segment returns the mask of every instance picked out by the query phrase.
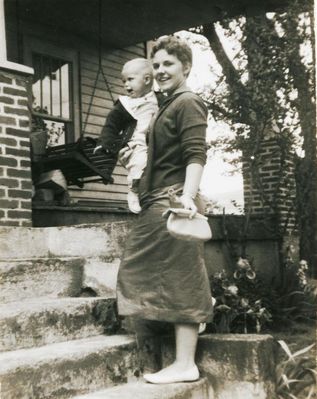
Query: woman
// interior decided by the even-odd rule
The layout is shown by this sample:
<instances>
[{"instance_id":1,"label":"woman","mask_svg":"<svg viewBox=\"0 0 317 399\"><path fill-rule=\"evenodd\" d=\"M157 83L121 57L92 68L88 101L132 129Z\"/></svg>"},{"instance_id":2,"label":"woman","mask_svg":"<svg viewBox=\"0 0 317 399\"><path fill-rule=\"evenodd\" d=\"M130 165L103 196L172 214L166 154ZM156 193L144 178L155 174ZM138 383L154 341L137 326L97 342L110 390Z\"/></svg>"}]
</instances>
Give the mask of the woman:
<instances>
[{"instance_id":1,"label":"woman","mask_svg":"<svg viewBox=\"0 0 317 399\"><path fill-rule=\"evenodd\" d=\"M190 215L194 216L198 209L195 202L206 158L205 145L205 138L207 122L207 110L201 99L186 86L186 81L192 66L192 53L189 45L174 37L162 37L152 49L152 57L154 76L162 91L166 95L152 124L148 139L148 162L139 187L142 211L126 245L119 271L117 289L119 314L174 324L176 344L176 357L174 363L158 372L143 375L147 381L153 383L171 383L185 381L193 381L199 379L199 372L195 362L195 355L199 324L210 321L212 314L212 302L208 278L202 254L202 246L195 242L187 242L173 238L166 229L166 220L162 218L162 212L171 206L169 192L178 193L181 206L192 211Z\"/></svg>"}]
</instances>

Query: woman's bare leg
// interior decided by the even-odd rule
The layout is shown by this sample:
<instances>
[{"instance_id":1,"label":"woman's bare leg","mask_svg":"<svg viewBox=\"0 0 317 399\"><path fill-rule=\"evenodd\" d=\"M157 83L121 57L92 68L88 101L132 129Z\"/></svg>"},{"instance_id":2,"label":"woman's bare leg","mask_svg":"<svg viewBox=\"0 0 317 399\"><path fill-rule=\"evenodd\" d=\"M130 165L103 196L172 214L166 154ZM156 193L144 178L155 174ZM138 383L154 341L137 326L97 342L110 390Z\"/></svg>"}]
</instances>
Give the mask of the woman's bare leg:
<instances>
[{"instance_id":1,"label":"woman's bare leg","mask_svg":"<svg viewBox=\"0 0 317 399\"><path fill-rule=\"evenodd\" d=\"M194 366L195 366L195 357L198 335L199 324L175 324L176 351L176 355L175 364L179 365L180 368L184 368L185 370Z\"/></svg>"},{"instance_id":2,"label":"woman's bare leg","mask_svg":"<svg viewBox=\"0 0 317 399\"><path fill-rule=\"evenodd\" d=\"M153 374L145 374L144 377L148 382L160 384L186 381L193 381L199 379L199 373L195 361L195 355L198 337L199 324L190 324L180 323L175 325L176 351L176 357L174 362L169 366Z\"/></svg>"}]
</instances>

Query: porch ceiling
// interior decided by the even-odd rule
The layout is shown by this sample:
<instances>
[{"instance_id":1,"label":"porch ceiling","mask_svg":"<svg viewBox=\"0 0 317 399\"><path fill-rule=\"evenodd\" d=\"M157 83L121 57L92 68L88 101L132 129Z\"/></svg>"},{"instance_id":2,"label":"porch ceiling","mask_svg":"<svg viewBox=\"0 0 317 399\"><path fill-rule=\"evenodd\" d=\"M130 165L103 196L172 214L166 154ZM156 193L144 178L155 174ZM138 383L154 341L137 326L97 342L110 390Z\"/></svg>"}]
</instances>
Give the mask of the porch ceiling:
<instances>
[{"instance_id":1,"label":"porch ceiling","mask_svg":"<svg viewBox=\"0 0 317 399\"><path fill-rule=\"evenodd\" d=\"M270 11L283 7L292 0L166 0L102 0L102 39L104 44L113 47L123 47L140 42L152 39L161 35L170 33L219 19L223 14L234 15L247 12L259 12L260 8ZM99 11L98 0L21 0L19 4L21 17L29 20L51 25L57 31L61 29L75 33L81 36L97 40L98 36L98 17Z\"/></svg>"}]
</instances>

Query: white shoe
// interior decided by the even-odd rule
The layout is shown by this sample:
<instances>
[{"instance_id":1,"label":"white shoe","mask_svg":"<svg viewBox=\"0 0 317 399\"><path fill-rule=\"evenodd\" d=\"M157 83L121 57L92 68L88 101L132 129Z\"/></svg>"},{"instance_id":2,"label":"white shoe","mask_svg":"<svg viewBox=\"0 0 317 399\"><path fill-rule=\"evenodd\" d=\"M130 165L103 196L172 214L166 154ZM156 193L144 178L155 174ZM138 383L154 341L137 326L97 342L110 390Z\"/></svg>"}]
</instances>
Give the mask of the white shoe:
<instances>
[{"instance_id":1,"label":"white shoe","mask_svg":"<svg viewBox=\"0 0 317 399\"><path fill-rule=\"evenodd\" d=\"M128 206L131 212L132 212L136 214L140 213L142 209L140 205L138 195L132 191L129 191L127 195Z\"/></svg>"},{"instance_id":2,"label":"white shoe","mask_svg":"<svg viewBox=\"0 0 317 399\"><path fill-rule=\"evenodd\" d=\"M199 378L199 371L196 365L195 366L188 370L181 372L175 372L165 373L159 372L151 374L144 374L144 379L148 382L155 384L166 384L184 382L190 382L197 381Z\"/></svg>"},{"instance_id":3,"label":"white shoe","mask_svg":"<svg viewBox=\"0 0 317 399\"><path fill-rule=\"evenodd\" d=\"M206 323L200 323L199 325L199 329L198 334L202 334L206 329L207 326ZM211 300L212 302L212 306L214 307L216 303L216 300L213 296Z\"/></svg>"},{"instance_id":4,"label":"white shoe","mask_svg":"<svg viewBox=\"0 0 317 399\"><path fill-rule=\"evenodd\" d=\"M198 334L202 334L206 329L206 323L200 323L199 325L199 329Z\"/></svg>"}]
</instances>

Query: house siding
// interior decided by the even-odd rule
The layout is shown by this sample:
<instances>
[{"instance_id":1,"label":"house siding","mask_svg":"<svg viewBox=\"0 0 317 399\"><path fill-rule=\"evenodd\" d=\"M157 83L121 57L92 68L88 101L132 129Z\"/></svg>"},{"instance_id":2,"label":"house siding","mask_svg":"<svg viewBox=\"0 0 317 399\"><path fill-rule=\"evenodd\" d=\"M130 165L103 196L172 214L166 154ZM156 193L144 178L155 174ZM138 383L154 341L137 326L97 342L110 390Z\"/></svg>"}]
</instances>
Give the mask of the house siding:
<instances>
[{"instance_id":1,"label":"house siding","mask_svg":"<svg viewBox=\"0 0 317 399\"><path fill-rule=\"evenodd\" d=\"M16 16L12 7L12 3L8 2L6 27L7 35L8 60L25 63L25 47L31 43L33 38L67 51L76 52L78 61L78 84L79 102L76 106L76 110L80 112L80 118L81 128L85 135L98 138L113 103L123 91L121 79L121 70L124 63L135 57L146 57L146 45L141 43L122 49L103 49L101 58L103 70L108 83L107 85L101 72L97 78L99 63L98 43L90 42L86 38L78 37L68 32L54 31L54 27L45 26L24 21L19 21L19 31L17 35ZM105 185L101 183L85 183L83 190L75 186L69 187L69 192L73 202L83 204L114 203L126 207L126 196L127 190L126 171L123 167L118 165L113 172L114 184ZM78 127L75 131L75 139L81 135Z\"/></svg>"},{"instance_id":2,"label":"house siding","mask_svg":"<svg viewBox=\"0 0 317 399\"><path fill-rule=\"evenodd\" d=\"M116 100L120 94L123 94L123 88L121 80L121 70L124 63L133 58L145 56L145 45L141 44L124 49L120 49L102 52L102 68L108 82L106 83L100 70L96 81L99 67L99 55L97 51L92 51L89 49L82 48L80 52L80 81L82 116L82 129L85 135L97 138L101 131L107 116L113 104L113 99ZM81 203L87 203L112 202L119 203L125 206L126 202L127 185L126 180L126 171L123 167L118 165L113 172L114 184L107 185L94 183L87 183L83 190L73 186L70 190L72 200Z\"/></svg>"}]
</instances>

